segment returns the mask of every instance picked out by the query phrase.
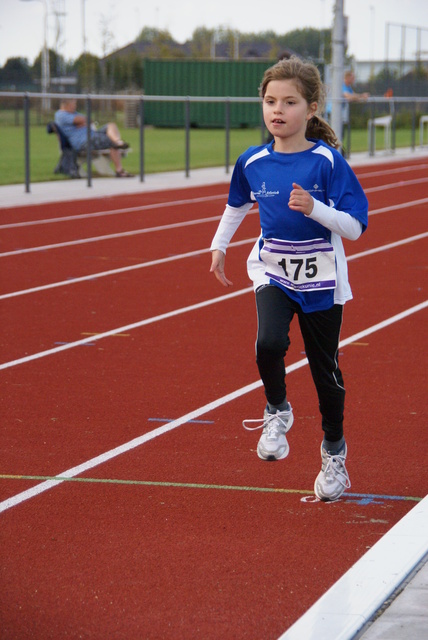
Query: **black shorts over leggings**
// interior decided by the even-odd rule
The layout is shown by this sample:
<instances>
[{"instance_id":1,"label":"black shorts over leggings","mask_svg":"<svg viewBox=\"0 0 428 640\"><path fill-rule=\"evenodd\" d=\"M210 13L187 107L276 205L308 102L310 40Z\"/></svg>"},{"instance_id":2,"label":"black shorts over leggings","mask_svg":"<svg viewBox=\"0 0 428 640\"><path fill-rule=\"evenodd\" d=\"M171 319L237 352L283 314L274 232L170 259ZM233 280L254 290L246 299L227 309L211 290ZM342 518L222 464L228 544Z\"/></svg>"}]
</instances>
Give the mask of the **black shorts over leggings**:
<instances>
[{"instance_id":1,"label":"black shorts over leggings","mask_svg":"<svg viewBox=\"0 0 428 640\"><path fill-rule=\"evenodd\" d=\"M313 379L317 392L325 438L332 442L340 440L343 435L343 421L345 392L342 375L338 365L338 349L343 311L343 305L335 305L328 310L304 313L299 304L294 301L281 289L273 285L259 287L256 293L256 300L258 319L258 330L256 346L256 360L268 402L274 405L280 405L286 397L285 370L284 358L290 344L289 334L292 318L297 314Z\"/></svg>"}]
</instances>

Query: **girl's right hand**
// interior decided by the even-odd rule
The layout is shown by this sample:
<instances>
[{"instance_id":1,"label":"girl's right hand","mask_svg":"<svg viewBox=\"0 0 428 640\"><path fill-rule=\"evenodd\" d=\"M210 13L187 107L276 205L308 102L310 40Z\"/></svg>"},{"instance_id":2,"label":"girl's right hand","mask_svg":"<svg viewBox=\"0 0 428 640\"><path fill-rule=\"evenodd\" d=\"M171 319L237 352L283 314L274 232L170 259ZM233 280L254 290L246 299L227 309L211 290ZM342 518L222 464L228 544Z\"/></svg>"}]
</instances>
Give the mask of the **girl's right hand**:
<instances>
[{"instance_id":1,"label":"girl's right hand","mask_svg":"<svg viewBox=\"0 0 428 640\"><path fill-rule=\"evenodd\" d=\"M210 271L212 274L213 272L215 276L223 286L228 287L234 285L231 281L226 278L224 271L225 255L222 251L218 250L212 250L212 261Z\"/></svg>"}]
</instances>

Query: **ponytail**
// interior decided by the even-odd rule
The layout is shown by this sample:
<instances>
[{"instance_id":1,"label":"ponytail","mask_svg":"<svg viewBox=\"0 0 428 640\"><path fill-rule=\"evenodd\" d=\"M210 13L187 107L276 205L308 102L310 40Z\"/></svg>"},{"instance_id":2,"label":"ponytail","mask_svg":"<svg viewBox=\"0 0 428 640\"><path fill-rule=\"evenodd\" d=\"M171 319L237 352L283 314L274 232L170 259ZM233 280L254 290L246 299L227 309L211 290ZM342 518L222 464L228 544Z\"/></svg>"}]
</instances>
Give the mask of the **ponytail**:
<instances>
[{"instance_id":1,"label":"ponytail","mask_svg":"<svg viewBox=\"0 0 428 640\"><path fill-rule=\"evenodd\" d=\"M341 144L334 131L326 121L318 115L314 115L307 123L306 132L306 137L311 138L323 140L328 145L335 148L340 148Z\"/></svg>"}]
</instances>

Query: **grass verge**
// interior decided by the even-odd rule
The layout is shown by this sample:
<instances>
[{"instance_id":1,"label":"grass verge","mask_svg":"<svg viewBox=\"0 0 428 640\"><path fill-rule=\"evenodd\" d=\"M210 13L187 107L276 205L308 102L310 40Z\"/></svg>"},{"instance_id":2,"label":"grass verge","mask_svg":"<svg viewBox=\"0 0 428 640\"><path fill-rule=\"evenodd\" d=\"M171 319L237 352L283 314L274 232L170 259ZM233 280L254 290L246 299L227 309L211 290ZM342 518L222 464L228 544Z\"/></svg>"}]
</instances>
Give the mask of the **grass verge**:
<instances>
[{"instance_id":1,"label":"grass verge","mask_svg":"<svg viewBox=\"0 0 428 640\"><path fill-rule=\"evenodd\" d=\"M185 170L185 130L179 129L146 128L144 133L145 173ZM31 125L30 130L30 182L36 182L69 179L53 173L59 158L59 150L55 135L48 135L44 125ZM0 137L2 141L3 153L0 159L0 185L25 183L25 156L24 129L22 125L4 126L0 127ZM190 133L190 169L226 165L226 138L225 131L220 129L192 129ZM261 144L261 129L232 129L230 135L230 164L232 167L238 155L250 146ZM134 173L139 173L140 163L139 129L123 129L122 136L130 143L132 151L124 160L125 168ZM368 151L367 130L352 130L351 135L351 152L361 152ZM411 129L397 129L395 144L397 148L411 146ZM376 131L376 149L384 148L383 131Z\"/></svg>"}]
</instances>

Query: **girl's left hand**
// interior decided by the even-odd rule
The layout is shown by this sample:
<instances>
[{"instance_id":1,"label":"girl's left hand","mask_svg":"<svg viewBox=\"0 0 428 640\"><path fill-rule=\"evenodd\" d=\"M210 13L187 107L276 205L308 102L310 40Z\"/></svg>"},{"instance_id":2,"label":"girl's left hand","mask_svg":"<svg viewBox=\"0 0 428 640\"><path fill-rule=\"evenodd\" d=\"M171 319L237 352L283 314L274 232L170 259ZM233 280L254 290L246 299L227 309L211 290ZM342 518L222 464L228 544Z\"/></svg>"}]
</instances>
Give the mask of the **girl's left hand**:
<instances>
[{"instance_id":1,"label":"girl's left hand","mask_svg":"<svg viewBox=\"0 0 428 640\"><path fill-rule=\"evenodd\" d=\"M288 205L290 209L302 212L304 215L309 216L312 212L314 205L313 199L309 192L305 191L301 186L296 183L293 183L293 189L290 194L290 197Z\"/></svg>"}]
</instances>

